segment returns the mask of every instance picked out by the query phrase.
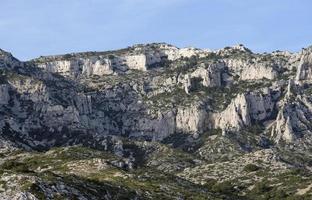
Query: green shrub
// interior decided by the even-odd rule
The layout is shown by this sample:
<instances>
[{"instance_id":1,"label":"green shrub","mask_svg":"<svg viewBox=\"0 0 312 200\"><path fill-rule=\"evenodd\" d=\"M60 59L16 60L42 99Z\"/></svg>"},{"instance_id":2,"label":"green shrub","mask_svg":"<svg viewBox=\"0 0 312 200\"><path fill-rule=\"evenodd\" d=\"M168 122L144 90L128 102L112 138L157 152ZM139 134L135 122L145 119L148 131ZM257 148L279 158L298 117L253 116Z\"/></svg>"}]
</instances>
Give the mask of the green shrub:
<instances>
[{"instance_id":1,"label":"green shrub","mask_svg":"<svg viewBox=\"0 0 312 200\"><path fill-rule=\"evenodd\" d=\"M18 162L13 160L8 160L10 161L7 161L1 165L2 170L10 170L22 173L27 173L31 172L28 167L25 163Z\"/></svg>"},{"instance_id":2,"label":"green shrub","mask_svg":"<svg viewBox=\"0 0 312 200\"><path fill-rule=\"evenodd\" d=\"M235 193L235 190L233 186L230 181L223 181L225 182L218 183L212 186L212 191L223 194L231 194Z\"/></svg>"},{"instance_id":3,"label":"green shrub","mask_svg":"<svg viewBox=\"0 0 312 200\"><path fill-rule=\"evenodd\" d=\"M264 181L259 182L255 184L255 186L252 191L255 194L262 195L260 194L265 194L271 191L272 188L267 181L264 180Z\"/></svg>"},{"instance_id":4,"label":"green shrub","mask_svg":"<svg viewBox=\"0 0 312 200\"><path fill-rule=\"evenodd\" d=\"M256 171L260 169L260 167L254 164L248 164L244 167L244 171L248 172L252 172Z\"/></svg>"},{"instance_id":5,"label":"green shrub","mask_svg":"<svg viewBox=\"0 0 312 200\"><path fill-rule=\"evenodd\" d=\"M209 179L205 181L207 182L204 184L204 187L208 188L208 190L212 190L213 186L217 184L217 180L213 179Z\"/></svg>"},{"instance_id":6,"label":"green shrub","mask_svg":"<svg viewBox=\"0 0 312 200\"><path fill-rule=\"evenodd\" d=\"M113 59L115 58L115 55L111 54L107 56L109 57L108 58L112 60Z\"/></svg>"}]
</instances>

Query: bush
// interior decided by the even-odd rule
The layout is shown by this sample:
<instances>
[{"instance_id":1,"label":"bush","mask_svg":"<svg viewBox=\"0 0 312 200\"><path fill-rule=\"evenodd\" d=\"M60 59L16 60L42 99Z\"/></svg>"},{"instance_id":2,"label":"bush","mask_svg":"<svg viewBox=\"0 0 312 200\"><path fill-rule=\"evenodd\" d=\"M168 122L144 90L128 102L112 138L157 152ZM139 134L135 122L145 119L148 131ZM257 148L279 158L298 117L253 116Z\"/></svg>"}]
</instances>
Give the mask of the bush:
<instances>
[{"instance_id":1,"label":"bush","mask_svg":"<svg viewBox=\"0 0 312 200\"><path fill-rule=\"evenodd\" d=\"M213 186L217 184L217 180L213 179L209 179L205 181L207 182L203 185L207 188L209 189L207 190L212 190L213 187L215 187Z\"/></svg>"},{"instance_id":2,"label":"bush","mask_svg":"<svg viewBox=\"0 0 312 200\"><path fill-rule=\"evenodd\" d=\"M18 162L13 160L8 160L10 161L7 161L1 165L2 170L11 170L22 173L27 173L31 172L28 167L25 163Z\"/></svg>"},{"instance_id":3,"label":"bush","mask_svg":"<svg viewBox=\"0 0 312 200\"><path fill-rule=\"evenodd\" d=\"M235 190L230 181L223 181L225 182L218 183L214 185L213 184L212 190L215 192L223 194L232 194L236 191Z\"/></svg>"},{"instance_id":4,"label":"bush","mask_svg":"<svg viewBox=\"0 0 312 200\"><path fill-rule=\"evenodd\" d=\"M73 56L70 54L66 54L62 57L66 60L71 59Z\"/></svg>"},{"instance_id":5,"label":"bush","mask_svg":"<svg viewBox=\"0 0 312 200\"><path fill-rule=\"evenodd\" d=\"M112 60L113 59L115 58L115 55L110 54L109 56L108 54L108 58Z\"/></svg>"},{"instance_id":6,"label":"bush","mask_svg":"<svg viewBox=\"0 0 312 200\"><path fill-rule=\"evenodd\" d=\"M256 171L260 169L260 167L254 164L248 164L244 167L244 171L248 172L252 172Z\"/></svg>"},{"instance_id":7,"label":"bush","mask_svg":"<svg viewBox=\"0 0 312 200\"><path fill-rule=\"evenodd\" d=\"M269 183L266 181L260 181L262 182L257 182L259 183L255 184L255 186L252 191L253 193L261 195L261 194L265 194L271 191L272 187L270 187Z\"/></svg>"}]
</instances>

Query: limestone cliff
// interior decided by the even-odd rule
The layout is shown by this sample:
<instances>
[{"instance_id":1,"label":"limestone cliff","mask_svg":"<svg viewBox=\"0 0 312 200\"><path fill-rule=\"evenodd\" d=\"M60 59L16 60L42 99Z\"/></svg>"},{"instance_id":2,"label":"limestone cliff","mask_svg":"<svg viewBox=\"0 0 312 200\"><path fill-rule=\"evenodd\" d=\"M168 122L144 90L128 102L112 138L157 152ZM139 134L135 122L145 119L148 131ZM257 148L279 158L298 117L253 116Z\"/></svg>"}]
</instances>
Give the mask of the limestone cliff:
<instances>
[{"instance_id":1,"label":"limestone cliff","mask_svg":"<svg viewBox=\"0 0 312 200\"><path fill-rule=\"evenodd\" d=\"M302 50L301 55L300 61L297 72L296 76L296 80L298 81L303 80L311 80L312 76L312 47L309 47L309 48Z\"/></svg>"},{"instance_id":2,"label":"limestone cliff","mask_svg":"<svg viewBox=\"0 0 312 200\"><path fill-rule=\"evenodd\" d=\"M164 43L154 43L134 46L114 51L73 53L55 56L47 56L24 62L19 61L7 52L0 50L0 199L193 199L299 199L311 199L311 174L312 116L311 47L295 54L282 50L269 53L254 53L242 44L213 51L194 48L180 48ZM290 180L295 180L296 184L290 184Z\"/></svg>"},{"instance_id":3,"label":"limestone cliff","mask_svg":"<svg viewBox=\"0 0 312 200\"><path fill-rule=\"evenodd\" d=\"M225 135L229 132L239 132L260 123L264 128L263 134L272 130L267 136L277 142L281 140L292 142L301 135L309 134L311 130L309 121L311 112L310 99L304 88L310 88L309 83L299 85L291 81L292 87L288 82L294 78L298 81L303 79L309 80L310 50L296 54L277 52L270 54L256 54L241 45L230 47L215 51L187 48L180 49L171 45L154 43L146 45L137 45L121 50L105 52L91 52L41 57L25 63L19 61L8 53L1 51L1 76L0 95L1 112L5 113L2 118L1 129L3 133L9 133L3 129L9 129L24 142L36 137L41 145L44 137L38 136L43 132L52 138L49 144L66 142L51 135L66 134L74 142L73 131L98 136L116 135L126 137L160 141L174 134L202 134L213 129L221 129ZM296 104L288 104L289 100L283 100L284 96L297 99ZM292 88L296 88L298 92L292 94ZM294 66L297 70L297 75L294 74ZM34 142L27 144L33 146Z\"/></svg>"}]
</instances>

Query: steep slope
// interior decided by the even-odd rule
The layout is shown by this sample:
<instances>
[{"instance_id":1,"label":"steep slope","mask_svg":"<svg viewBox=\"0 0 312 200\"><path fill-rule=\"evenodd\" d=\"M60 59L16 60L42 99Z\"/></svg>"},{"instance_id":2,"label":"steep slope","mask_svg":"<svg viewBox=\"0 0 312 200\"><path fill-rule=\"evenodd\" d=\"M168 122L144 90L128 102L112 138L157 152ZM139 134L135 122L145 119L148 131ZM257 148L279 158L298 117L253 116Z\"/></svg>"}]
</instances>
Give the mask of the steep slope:
<instances>
[{"instance_id":1,"label":"steep slope","mask_svg":"<svg viewBox=\"0 0 312 200\"><path fill-rule=\"evenodd\" d=\"M243 45L239 45L214 51L191 48L179 48L163 43L142 44L115 51L75 53L63 55L42 57L26 62L21 62L5 51L0 50L0 148L3 155L13 153L3 163L4 172L1 179L16 181L10 174L17 172L40 183L40 194L53 200L55 193L61 193L62 198L68 198L72 195L85 199L99 199L102 194L108 199L120 199L118 193L124 194L130 198L179 198L186 199L197 193L199 198L252 198L252 188L257 186L258 182L273 176L282 184L286 183L281 174L291 173L294 168L301 170L296 176L310 180L312 129L312 116L311 47L296 53L278 51L270 53L254 53ZM30 157L36 156L33 151L46 151L54 147L81 145L95 151L103 152L117 159L111 164L115 170L131 179L136 180L137 173L160 174L160 171L166 172L162 181L171 185L162 191L163 197L155 186L161 186L160 180L152 183L152 188L140 184L130 185L110 185L104 176L106 168L98 173L103 179L95 183L85 179L84 172L94 161L75 160L71 163L75 166L83 165L78 170L79 177L68 177L69 169L62 169L60 177L62 183L69 178L69 183L65 184L68 192L52 191L51 187L32 164L24 171L13 171L6 166L11 158L20 163L26 163L18 157L26 154ZM4 190L7 199L15 195L30 196L25 198L39 198L31 188L5 186L11 188L12 194ZM259 167L259 178L254 178L254 173L244 172L247 182L238 179L247 164ZM86 182L93 189L85 193L81 193L85 188L76 188L76 182ZM296 185L286 194L293 197L302 185ZM217 190L221 183L228 187L229 191ZM214 182L214 188L204 187L212 178ZM277 173L263 174L264 169L273 170ZM54 166L55 163L39 163L37 167L42 168L43 164ZM177 186L168 180L173 177L178 180ZM127 170L136 170L127 174ZM102 186L109 189L100 190ZM269 184L279 184L273 181ZM93 194L92 190L100 192ZM150 177L143 180L148 182Z\"/></svg>"}]
</instances>

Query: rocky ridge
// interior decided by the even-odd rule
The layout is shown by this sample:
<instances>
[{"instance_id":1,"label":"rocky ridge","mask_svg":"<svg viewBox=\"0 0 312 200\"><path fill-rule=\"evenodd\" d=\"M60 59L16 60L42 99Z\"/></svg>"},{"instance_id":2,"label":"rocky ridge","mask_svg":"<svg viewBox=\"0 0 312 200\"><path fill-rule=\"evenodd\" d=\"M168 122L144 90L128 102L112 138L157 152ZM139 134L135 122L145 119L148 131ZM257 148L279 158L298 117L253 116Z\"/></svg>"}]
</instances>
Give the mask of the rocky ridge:
<instances>
[{"instance_id":1,"label":"rocky ridge","mask_svg":"<svg viewBox=\"0 0 312 200\"><path fill-rule=\"evenodd\" d=\"M235 180L244 167L241 163L256 165L262 169L270 167L281 171L276 176L298 167L305 170L310 170L310 149L312 125L312 74L312 46L295 53L278 51L270 53L254 53L242 45L233 46L215 51L192 48L178 48L163 42L143 45L138 45L115 51L75 53L63 55L42 57L25 62L20 62L10 54L0 50L0 146L2 152L31 151L45 151L55 147L81 145L110 153L119 159L109 164L119 170L135 170L145 167L157 170L163 170L193 184L206 184L211 178L221 181ZM26 199L36 199L33 193L19 189L9 195L19 195ZM67 188L68 193L60 192L66 196L72 194L82 197L79 189ZM171 158L163 154L157 157L162 151L176 153L186 160L179 160L173 153ZM86 167L94 162L81 159L70 164L74 166L87 162ZM272 156L275 158L258 165L254 157L260 154L258 160L265 160ZM215 171L221 165L230 166L217 176ZM233 177L228 175L229 168L235 168ZM49 189L44 189L44 195L52 193ZM116 194L109 194L106 199L110 199ZM250 179L250 184L260 179ZM105 164L97 169L106 169ZM4 174L4 179L13 177ZM41 179L34 175L37 183ZM203 192L204 196L214 194ZM242 196L245 191L236 195ZM205 172L205 176L197 175Z\"/></svg>"}]
</instances>

